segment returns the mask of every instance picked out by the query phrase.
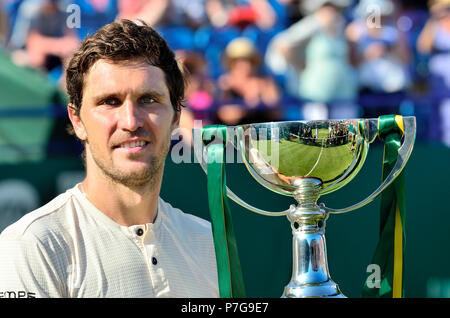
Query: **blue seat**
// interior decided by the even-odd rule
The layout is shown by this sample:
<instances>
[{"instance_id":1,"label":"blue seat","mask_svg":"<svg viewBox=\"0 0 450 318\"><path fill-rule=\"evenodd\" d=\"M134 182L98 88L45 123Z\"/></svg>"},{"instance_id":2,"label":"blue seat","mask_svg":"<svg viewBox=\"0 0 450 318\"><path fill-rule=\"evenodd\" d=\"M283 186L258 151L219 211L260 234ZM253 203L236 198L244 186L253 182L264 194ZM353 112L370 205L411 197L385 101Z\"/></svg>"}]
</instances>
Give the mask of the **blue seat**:
<instances>
[{"instance_id":1,"label":"blue seat","mask_svg":"<svg viewBox=\"0 0 450 318\"><path fill-rule=\"evenodd\" d=\"M181 25L168 25L162 26L157 28L157 30L167 42L169 46L172 50L194 50L194 31L188 27Z\"/></svg>"},{"instance_id":2,"label":"blue seat","mask_svg":"<svg viewBox=\"0 0 450 318\"><path fill-rule=\"evenodd\" d=\"M202 52L206 50L210 43L213 32L213 28L209 25L205 25L200 27L194 32L193 41L195 48L195 50Z\"/></svg>"},{"instance_id":3,"label":"blue seat","mask_svg":"<svg viewBox=\"0 0 450 318\"><path fill-rule=\"evenodd\" d=\"M268 45L271 39L281 30L277 28L275 28L267 30L262 30L256 26L254 25L248 25L242 32L242 36L246 37L252 40L252 41L256 46L259 52L260 52L263 56L266 51Z\"/></svg>"},{"instance_id":4,"label":"blue seat","mask_svg":"<svg viewBox=\"0 0 450 318\"><path fill-rule=\"evenodd\" d=\"M77 0L72 2L80 7L81 18L81 23L80 28L77 28L78 37L83 40L86 36L94 34L96 31L106 24L113 22L114 18L111 13L111 7L108 7L104 12L100 12L95 10L91 3L85 0Z\"/></svg>"}]
</instances>

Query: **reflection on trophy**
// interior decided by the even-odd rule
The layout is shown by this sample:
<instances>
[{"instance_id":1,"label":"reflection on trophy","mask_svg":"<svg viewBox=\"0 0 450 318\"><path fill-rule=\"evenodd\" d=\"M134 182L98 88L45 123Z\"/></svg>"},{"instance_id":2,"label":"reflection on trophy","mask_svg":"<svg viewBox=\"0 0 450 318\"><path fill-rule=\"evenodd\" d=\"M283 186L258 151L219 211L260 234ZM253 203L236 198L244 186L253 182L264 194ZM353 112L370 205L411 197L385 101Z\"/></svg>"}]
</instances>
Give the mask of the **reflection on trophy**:
<instances>
[{"instance_id":1,"label":"reflection on trophy","mask_svg":"<svg viewBox=\"0 0 450 318\"><path fill-rule=\"evenodd\" d=\"M295 198L298 205L291 205L289 209L279 212L269 212L249 205L227 188L227 194L233 201L254 212L270 216L278 216L285 215L290 220L293 236L293 271L291 280L285 288L282 297L344 297L338 286L330 277L327 264L326 243L324 234L326 221L330 213L338 214L354 210L367 204L376 198L402 171L412 151L415 139L416 123L414 117L400 117L403 134L403 142L398 151L397 159L390 173L376 190L363 201L342 209L333 209L317 204L319 196L338 190L352 180L362 168L369 150L369 144L373 142L378 133L378 119L365 119L279 122L250 124L231 127L227 127L228 135L235 137L227 139L241 154L248 171L260 184L274 192ZM203 168L207 172L204 155L200 162ZM208 144L203 150L207 152Z\"/></svg>"}]
</instances>

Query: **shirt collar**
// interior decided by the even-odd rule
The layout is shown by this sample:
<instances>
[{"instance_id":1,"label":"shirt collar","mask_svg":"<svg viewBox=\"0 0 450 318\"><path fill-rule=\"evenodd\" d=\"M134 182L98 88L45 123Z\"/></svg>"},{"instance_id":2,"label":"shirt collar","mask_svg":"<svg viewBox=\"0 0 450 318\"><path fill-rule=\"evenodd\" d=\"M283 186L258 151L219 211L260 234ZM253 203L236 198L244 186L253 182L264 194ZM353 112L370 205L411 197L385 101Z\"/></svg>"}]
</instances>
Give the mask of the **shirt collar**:
<instances>
[{"instance_id":1,"label":"shirt collar","mask_svg":"<svg viewBox=\"0 0 450 318\"><path fill-rule=\"evenodd\" d=\"M72 189L75 195L84 205L88 207L87 212L95 219L100 221L109 227L117 229L121 231L131 238L135 239L138 237L137 233L138 229L142 229L145 232L151 231L158 232L161 225L162 221L165 216L165 212L160 197L158 197L158 205L157 214L155 219L153 223L140 224L128 226L124 226L119 224L102 212L91 203L86 196L81 190L81 183L79 183ZM146 237L143 234L142 237Z\"/></svg>"}]
</instances>

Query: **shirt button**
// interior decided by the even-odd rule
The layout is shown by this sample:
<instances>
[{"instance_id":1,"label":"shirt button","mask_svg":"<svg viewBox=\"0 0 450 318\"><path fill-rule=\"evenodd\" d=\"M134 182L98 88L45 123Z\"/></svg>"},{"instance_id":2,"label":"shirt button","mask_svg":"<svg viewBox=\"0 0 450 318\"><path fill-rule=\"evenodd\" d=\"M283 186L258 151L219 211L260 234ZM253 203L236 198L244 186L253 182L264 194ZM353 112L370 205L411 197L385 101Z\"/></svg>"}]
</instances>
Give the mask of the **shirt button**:
<instances>
[{"instance_id":1,"label":"shirt button","mask_svg":"<svg viewBox=\"0 0 450 318\"><path fill-rule=\"evenodd\" d=\"M142 236L144 232L143 229L139 228L136 230L136 234L139 236Z\"/></svg>"},{"instance_id":2,"label":"shirt button","mask_svg":"<svg viewBox=\"0 0 450 318\"><path fill-rule=\"evenodd\" d=\"M157 259L154 257L152 257L152 263L153 265L157 265Z\"/></svg>"}]
</instances>

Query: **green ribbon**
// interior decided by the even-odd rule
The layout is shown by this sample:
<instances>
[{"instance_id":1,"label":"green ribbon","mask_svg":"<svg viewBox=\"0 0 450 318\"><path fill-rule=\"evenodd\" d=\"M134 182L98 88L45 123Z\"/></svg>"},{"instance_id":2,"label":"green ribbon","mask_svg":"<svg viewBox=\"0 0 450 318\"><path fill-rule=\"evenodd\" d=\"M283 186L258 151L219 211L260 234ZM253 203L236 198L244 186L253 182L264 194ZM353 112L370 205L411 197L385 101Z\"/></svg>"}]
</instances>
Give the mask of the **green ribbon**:
<instances>
[{"instance_id":1,"label":"green ribbon","mask_svg":"<svg viewBox=\"0 0 450 318\"><path fill-rule=\"evenodd\" d=\"M245 298L245 289L238 251L226 191L225 156L225 148L227 137L227 127L222 125L211 125L203 127L202 135L203 141L207 147L207 177L208 197L216 257L220 297L223 298Z\"/></svg>"},{"instance_id":2,"label":"green ribbon","mask_svg":"<svg viewBox=\"0 0 450 318\"><path fill-rule=\"evenodd\" d=\"M374 281L377 275L376 271L368 274L362 293L362 297L376 297L399 298L404 297L404 261L405 239L405 188L403 172L393 181L391 185L384 190L381 197L380 216L380 237L371 263L378 265L381 272L380 281ZM396 162L403 135L402 116L387 115L385 116L380 116L378 122L378 134L380 138L384 143L383 168L382 181L388 176Z\"/></svg>"}]
</instances>

